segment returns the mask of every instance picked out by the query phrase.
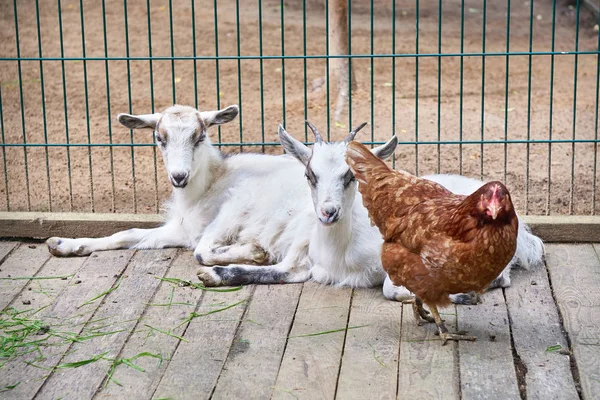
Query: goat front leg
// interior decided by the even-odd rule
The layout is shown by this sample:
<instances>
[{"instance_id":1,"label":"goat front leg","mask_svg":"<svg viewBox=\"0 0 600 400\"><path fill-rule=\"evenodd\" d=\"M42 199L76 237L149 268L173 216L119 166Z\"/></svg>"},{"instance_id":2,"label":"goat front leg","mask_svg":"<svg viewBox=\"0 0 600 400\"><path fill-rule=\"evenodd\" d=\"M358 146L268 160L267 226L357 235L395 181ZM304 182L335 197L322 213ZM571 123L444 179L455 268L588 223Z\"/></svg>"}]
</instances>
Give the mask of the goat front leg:
<instances>
[{"instance_id":1,"label":"goat front leg","mask_svg":"<svg viewBox=\"0 0 600 400\"><path fill-rule=\"evenodd\" d=\"M177 225L168 224L161 227L149 229L131 229L124 231L118 232L110 236L99 238L63 238L53 237L48 239L46 243L51 254L55 256L85 256L90 254L95 251L122 249L157 249L169 247L189 247L190 245L184 233L179 229Z\"/></svg>"},{"instance_id":2,"label":"goat front leg","mask_svg":"<svg viewBox=\"0 0 600 400\"><path fill-rule=\"evenodd\" d=\"M260 267L244 265L236 265L208 267L200 267L197 273L198 278L208 287L244 285L251 284L273 284L294 283L307 282L310 278L310 272L308 268L302 269L290 268L281 264L277 264L272 266Z\"/></svg>"}]
</instances>

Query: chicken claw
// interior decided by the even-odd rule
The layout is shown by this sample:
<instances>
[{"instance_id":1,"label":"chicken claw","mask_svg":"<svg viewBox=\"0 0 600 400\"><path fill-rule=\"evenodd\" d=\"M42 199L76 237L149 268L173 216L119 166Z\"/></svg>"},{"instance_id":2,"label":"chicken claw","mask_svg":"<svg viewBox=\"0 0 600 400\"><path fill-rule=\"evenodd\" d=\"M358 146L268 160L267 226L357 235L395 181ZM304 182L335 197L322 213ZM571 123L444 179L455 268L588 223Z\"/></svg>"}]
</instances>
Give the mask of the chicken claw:
<instances>
[{"instance_id":1,"label":"chicken claw","mask_svg":"<svg viewBox=\"0 0 600 400\"><path fill-rule=\"evenodd\" d=\"M445 332L446 333L442 333L440 328L440 338L442 341L442 345L446 344L448 340L456 340L454 341L462 340L475 341L478 339L474 336L471 336L462 334Z\"/></svg>"},{"instance_id":2,"label":"chicken claw","mask_svg":"<svg viewBox=\"0 0 600 400\"><path fill-rule=\"evenodd\" d=\"M467 332L461 331L462 332L451 333L449 332L440 316L436 306L430 306L431 312L438 328L440 338L442 341L442 346L446 344L448 340L456 340L454 341L463 340L474 341L478 339L473 336L466 335Z\"/></svg>"}]
</instances>

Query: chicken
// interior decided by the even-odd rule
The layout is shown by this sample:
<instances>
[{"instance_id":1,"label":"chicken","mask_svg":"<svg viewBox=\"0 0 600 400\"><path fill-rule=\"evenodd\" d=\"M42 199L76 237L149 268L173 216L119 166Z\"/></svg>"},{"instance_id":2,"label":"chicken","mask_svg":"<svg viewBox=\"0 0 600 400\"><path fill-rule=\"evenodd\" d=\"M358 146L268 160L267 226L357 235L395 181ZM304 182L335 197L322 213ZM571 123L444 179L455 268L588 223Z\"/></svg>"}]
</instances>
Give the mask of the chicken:
<instances>
[{"instance_id":1,"label":"chicken","mask_svg":"<svg viewBox=\"0 0 600 400\"><path fill-rule=\"evenodd\" d=\"M379 228L384 240L382 251L382 265L395 285L404 286L415 294L413 309L417 323L421 326L421 319L436 323L443 345L449 340L477 340L463 333L449 333L440 317L437 307L449 304L449 294L473 291L482 292L504 268L515 254L518 230L518 220L507 188L500 182L487 183L469 196L455 195L437 183L417 177L403 171L394 171L358 142L350 142L347 149L346 160L359 183L359 189L371 220ZM434 318L423 308L423 302L429 307Z\"/></svg>"}]
</instances>

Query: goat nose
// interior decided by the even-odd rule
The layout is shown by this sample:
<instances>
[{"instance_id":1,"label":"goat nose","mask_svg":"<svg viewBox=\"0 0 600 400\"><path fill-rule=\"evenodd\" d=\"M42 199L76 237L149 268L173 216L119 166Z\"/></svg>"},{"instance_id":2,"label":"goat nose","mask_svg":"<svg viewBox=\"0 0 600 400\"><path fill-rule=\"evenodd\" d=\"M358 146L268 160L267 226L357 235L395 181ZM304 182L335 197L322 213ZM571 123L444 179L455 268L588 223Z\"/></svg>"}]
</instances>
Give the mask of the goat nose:
<instances>
[{"instance_id":1,"label":"goat nose","mask_svg":"<svg viewBox=\"0 0 600 400\"><path fill-rule=\"evenodd\" d=\"M188 176L188 173L184 172L180 173L175 173L171 174L171 177L175 184L180 185L185 181Z\"/></svg>"},{"instance_id":2,"label":"goat nose","mask_svg":"<svg viewBox=\"0 0 600 400\"><path fill-rule=\"evenodd\" d=\"M326 217L330 217L336 214L339 211L334 207L325 207L327 208L322 208L321 211L322 215Z\"/></svg>"}]
</instances>

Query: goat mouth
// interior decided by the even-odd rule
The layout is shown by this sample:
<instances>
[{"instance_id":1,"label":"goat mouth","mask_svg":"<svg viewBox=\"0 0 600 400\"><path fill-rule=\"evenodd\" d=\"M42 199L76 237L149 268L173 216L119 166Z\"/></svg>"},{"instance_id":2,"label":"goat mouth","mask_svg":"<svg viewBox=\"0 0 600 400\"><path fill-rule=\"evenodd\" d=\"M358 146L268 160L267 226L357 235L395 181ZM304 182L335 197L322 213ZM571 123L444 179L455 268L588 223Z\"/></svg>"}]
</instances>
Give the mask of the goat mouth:
<instances>
[{"instance_id":1,"label":"goat mouth","mask_svg":"<svg viewBox=\"0 0 600 400\"><path fill-rule=\"evenodd\" d=\"M181 189L186 187L188 183L187 181L185 182L178 183L171 181L172 185L174 188L178 188Z\"/></svg>"},{"instance_id":2,"label":"goat mouth","mask_svg":"<svg viewBox=\"0 0 600 400\"><path fill-rule=\"evenodd\" d=\"M324 226L331 226L335 224L339 219L339 214L337 214L333 216L328 218L320 217L319 220Z\"/></svg>"}]
</instances>

